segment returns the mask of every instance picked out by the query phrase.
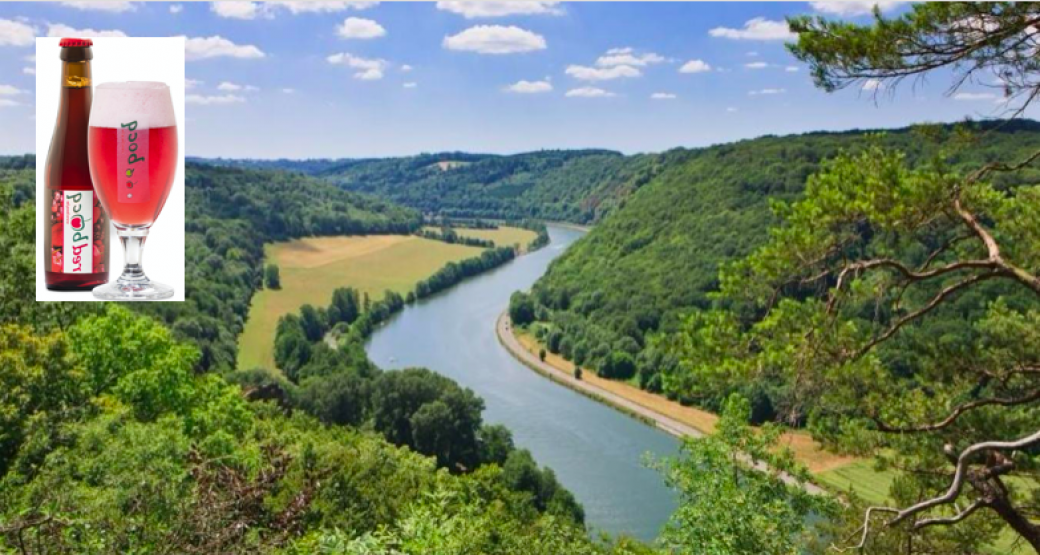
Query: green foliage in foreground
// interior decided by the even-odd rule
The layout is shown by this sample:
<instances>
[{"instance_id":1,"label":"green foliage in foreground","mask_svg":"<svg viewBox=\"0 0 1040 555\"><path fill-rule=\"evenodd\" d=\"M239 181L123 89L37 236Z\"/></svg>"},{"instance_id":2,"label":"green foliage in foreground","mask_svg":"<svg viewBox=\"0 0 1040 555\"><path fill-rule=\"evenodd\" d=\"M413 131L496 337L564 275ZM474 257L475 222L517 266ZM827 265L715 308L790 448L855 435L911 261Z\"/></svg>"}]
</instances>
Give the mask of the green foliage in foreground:
<instances>
[{"instance_id":1,"label":"green foliage in foreground","mask_svg":"<svg viewBox=\"0 0 1040 555\"><path fill-rule=\"evenodd\" d=\"M808 482L808 474L787 449L776 449L782 429L767 425L760 433L747 424L752 413L748 401L734 394L727 402L714 435L698 439L686 438L680 459L657 463L665 473L668 483L680 493L680 506L672 516L660 540L667 553L694 555L799 555L818 543L815 526L810 525L838 513L837 504L827 496L809 494L801 486ZM753 469L752 464L768 464L769 471ZM787 473L792 482L786 483L779 472Z\"/></svg>"},{"instance_id":2,"label":"green foliage in foreground","mask_svg":"<svg viewBox=\"0 0 1040 555\"><path fill-rule=\"evenodd\" d=\"M289 418L273 404L248 403L237 388L215 375L194 373L198 349L176 341L164 326L111 304L103 314L87 317L67 328L38 336L27 326L7 324L0 328L0 356L4 388L0 391L0 413L4 419L0 484L0 551L30 553L474 553L633 553L637 551L594 544L574 520L542 513L528 495L509 490L508 472L493 464L461 477L436 470L435 461L392 446L378 436L341 427L326 427L299 412Z\"/></svg>"}]
</instances>

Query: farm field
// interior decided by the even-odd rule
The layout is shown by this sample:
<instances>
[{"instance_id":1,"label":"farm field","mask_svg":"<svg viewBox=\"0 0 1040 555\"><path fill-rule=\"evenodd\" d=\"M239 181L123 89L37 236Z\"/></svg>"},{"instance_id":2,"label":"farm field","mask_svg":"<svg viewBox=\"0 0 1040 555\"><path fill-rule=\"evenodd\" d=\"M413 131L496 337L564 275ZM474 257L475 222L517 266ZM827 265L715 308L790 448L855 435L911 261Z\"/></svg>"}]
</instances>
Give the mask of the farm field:
<instances>
[{"instance_id":1,"label":"farm field","mask_svg":"<svg viewBox=\"0 0 1040 555\"><path fill-rule=\"evenodd\" d=\"M282 315L295 311L305 303L325 307L330 301L333 290L339 287L352 287L378 300L387 289L405 295L419 281L431 275L447 263L479 255L481 248L459 245L454 245L413 236L395 235L363 236L314 237L266 245L265 250L266 261L279 265L282 289L276 290L263 289L254 295L245 329L239 339L238 367L245 369L259 366L273 368L273 341L278 320Z\"/></svg>"}]
</instances>

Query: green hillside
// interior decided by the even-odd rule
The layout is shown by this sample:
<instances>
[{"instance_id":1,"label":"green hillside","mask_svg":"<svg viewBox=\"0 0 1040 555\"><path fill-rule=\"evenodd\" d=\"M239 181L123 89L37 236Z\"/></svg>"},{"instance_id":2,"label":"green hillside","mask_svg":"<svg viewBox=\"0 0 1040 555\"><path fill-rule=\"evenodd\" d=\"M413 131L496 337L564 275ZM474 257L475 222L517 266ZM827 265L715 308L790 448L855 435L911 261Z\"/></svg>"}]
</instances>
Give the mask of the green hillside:
<instances>
[{"instance_id":1,"label":"green hillside","mask_svg":"<svg viewBox=\"0 0 1040 555\"><path fill-rule=\"evenodd\" d=\"M854 151L865 146L867 132L856 131L844 133L819 133L782 137L770 136L697 150L675 150L661 155L655 163L661 168L657 176L627 199L623 208L607 218L551 265L549 272L532 288L539 319L552 324L552 344L579 364L597 369L613 351L625 352L637 359L640 384L655 391L661 386L657 377L662 361L646 349L648 336L659 330L675 329L680 314L711 305L709 293L717 288L720 264L745 256L768 238L767 228L776 223L769 203L798 199L807 177L818 169L821 162L845 149ZM951 157L950 164L973 169L993 160L1018 160L1040 145L1040 123L1020 120L1000 127L980 125L974 138L979 142ZM938 152L934 142L905 129L887 132L879 141L884 145L904 150L911 161L924 159ZM1004 187L1040 179L1040 171L1032 170L1012 175L996 175L995 182ZM940 133L949 139L952 133L948 128Z\"/></svg>"},{"instance_id":2,"label":"green hillside","mask_svg":"<svg viewBox=\"0 0 1040 555\"><path fill-rule=\"evenodd\" d=\"M549 220L588 223L597 221L616 207L624 197L650 180L656 170L656 155L626 157L614 152L598 150L543 151L504 156L451 153L427 154L412 157L346 161L314 173L348 190L375 194L429 214L462 217L521 219L531 217Z\"/></svg>"}]
</instances>

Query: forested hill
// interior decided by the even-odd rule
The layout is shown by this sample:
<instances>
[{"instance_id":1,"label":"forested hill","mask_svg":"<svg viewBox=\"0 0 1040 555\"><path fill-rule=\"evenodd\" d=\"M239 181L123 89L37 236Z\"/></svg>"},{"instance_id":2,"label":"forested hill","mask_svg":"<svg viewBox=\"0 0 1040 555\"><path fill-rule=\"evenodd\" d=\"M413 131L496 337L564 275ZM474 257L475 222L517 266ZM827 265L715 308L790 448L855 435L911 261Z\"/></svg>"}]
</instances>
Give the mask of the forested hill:
<instances>
[{"instance_id":1,"label":"forested hill","mask_svg":"<svg viewBox=\"0 0 1040 555\"><path fill-rule=\"evenodd\" d=\"M605 150L547 150L513 155L496 155L449 152L394 158L326 160L199 160L210 165L271 169L275 168L301 172L324 178L350 191L375 194L429 214L450 216L516 219L530 218L587 223L596 222L617 206L623 198L650 180L656 170L657 155L623 156L617 152Z\"/></svg>"},{"instance_id":2,"label":"forested hill","mask_svg":"<svg viewBox=\"0 0 1040 555\"><path fill-rule=\"evenodd\" d=\"M553 345L577 363L595 369L603 365L612 352L623 351L637 359L642 385L657 388L659 362L645 350L648 336L657 329L673 327L678 315L695 307L709 306L709 292L716 288L720 264L743 257L768 238L767 229L776 222L770 208L770 201L798 199L808 176L819 169L821 162L844 150L859 150L869 142L867 131L761 138L696 150L674 150L659 157L660 174L627 199L623 208L613 213L553 263L546 275L532 288L539 318L556 329ZM1003 126L977 126L969 147L952 153L948 161L955 166L973 170L993 160L1016 161L1040 147L1040 123L1018 120ZM936 142L914 131L889 131L875 140L906 152L910 162L937 154ZM1040 182L1040 171L1034 169L1014 174L999 174L992 179L1006 188L1018 182ZM957 142L957 134L948 127L933 130L947 147Z\"/></svg>"}]
</instances>

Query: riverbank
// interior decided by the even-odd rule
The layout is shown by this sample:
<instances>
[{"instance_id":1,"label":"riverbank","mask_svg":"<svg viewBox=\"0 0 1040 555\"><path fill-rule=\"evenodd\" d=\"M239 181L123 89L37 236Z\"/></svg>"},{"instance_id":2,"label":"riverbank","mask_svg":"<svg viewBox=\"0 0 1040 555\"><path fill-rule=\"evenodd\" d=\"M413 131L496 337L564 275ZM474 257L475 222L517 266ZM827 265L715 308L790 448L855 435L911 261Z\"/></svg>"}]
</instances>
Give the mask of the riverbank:
<instances>
[{"instance_id":1,"label":"riverbank","mask_svg":"<svg viewBox=\"0 0 1040 555\"><path fill-rule=\"evenodd\" d=\"M572 371L566 371L540 359L536 352L523 344L515 332L505 311L496 320L496 335L499 341L511 355L524 365L553 381L600 402L604 403L678 438L690 437L699 438L711 433L671 415L666 414L647 405L645 399L607 386L607 381L589 372L583 373L582 379L575 378ZM807 483L802 486L809 492L815 494L823 494L827 491L815 484ZM793 483L793 478L784 476L784 480ZM658 396L643 392L647 395Z\"/></svg>"},{"instance_id":2,"label":"riverbank","mask_svg":"<svg viewBox=\"0 0 1040 555\"><path fill-rule=\"evenodd\" d=\"M497 325L499 341L527 366L548 377L567 386L593 396L602 401L634 414L677 437L700 437L714 432L718 417L713 413L678 403L623 382L601 378L588 369L584 372L581 380L574 379L572 365L555 354L547 353L545 361L540 360L538 352L542 346L529 334L512 328L507 315L503 314ZM839 468L855 462L855 458L836 455L823 450L808 434L801 432L786 432L781 440L794 452L796 457L815 474Z\"/></svg>"}]
</instances>

